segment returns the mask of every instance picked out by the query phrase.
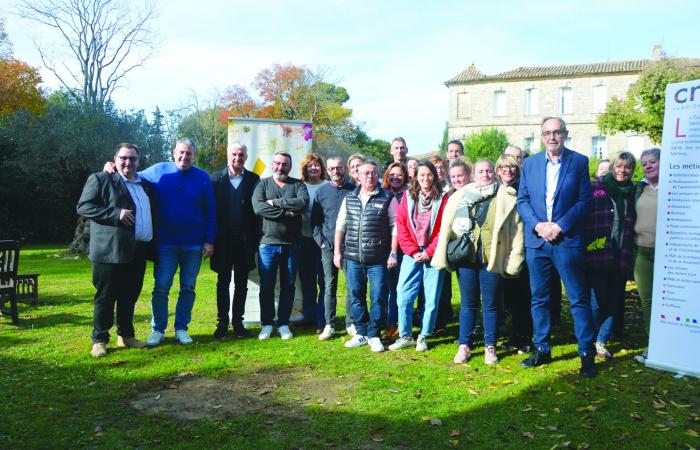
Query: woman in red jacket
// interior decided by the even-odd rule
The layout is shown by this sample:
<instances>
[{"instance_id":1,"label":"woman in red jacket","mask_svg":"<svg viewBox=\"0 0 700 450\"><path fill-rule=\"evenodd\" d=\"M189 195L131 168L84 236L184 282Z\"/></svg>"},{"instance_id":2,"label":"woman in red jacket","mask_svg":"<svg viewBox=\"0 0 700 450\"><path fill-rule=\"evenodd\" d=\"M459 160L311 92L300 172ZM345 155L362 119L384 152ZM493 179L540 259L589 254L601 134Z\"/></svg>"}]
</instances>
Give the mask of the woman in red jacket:
<instances>
[{"instance_id":1,"label":"woman in red jacket","mask_svg":"<svg viewBox=\"0 0 700 450\"><path fill-rule=\"evenodd\" d=\"M436 168L429 162L422 162L418 166L410 189L403 198L396 216L396 230L399 244L404 254L401 264L398 286L399 329L400 337L389 349L396 350L415 345L417 351L426 351L428 347L426 338L433 333L437 310L437 303L444 279L444 271L431 267L430 262L437 244L442 214L447 197L443 195ZM412 337L412 317L413 303L421 286L424 286L426 300L421 331L415 342Z\"/></svg>"}]
</instances>

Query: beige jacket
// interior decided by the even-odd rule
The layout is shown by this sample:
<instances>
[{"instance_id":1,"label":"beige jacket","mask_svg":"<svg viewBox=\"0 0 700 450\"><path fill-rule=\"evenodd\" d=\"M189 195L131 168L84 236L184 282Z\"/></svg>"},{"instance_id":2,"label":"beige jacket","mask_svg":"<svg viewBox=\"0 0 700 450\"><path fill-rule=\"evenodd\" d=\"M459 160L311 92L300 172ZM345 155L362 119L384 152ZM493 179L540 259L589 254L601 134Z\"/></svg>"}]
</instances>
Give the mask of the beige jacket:
<instances>
[{"instance_id":1,"label":"beige jacket","mask_svg":"<svg viewBox=\"0 0 700 450\"><path fill-rule=\"evenodd\" d=\"M525 251L524 246L524 228L523 223L516 209L516 192L514 188L502 185L498 189L495 199L491 201L489 208L496 208L493 229L493 235L498 237L490 241L487 271L498 273L505 277L517 277L521 271L524 260ZM442 224L435 253L432 259L431 266L443 269L453 270L447 260L447 243L456 237L452 230L452 226L458 205L464 197L465 190L463 187L451 195L443 213Z\"/></svg>"}]
</instances>

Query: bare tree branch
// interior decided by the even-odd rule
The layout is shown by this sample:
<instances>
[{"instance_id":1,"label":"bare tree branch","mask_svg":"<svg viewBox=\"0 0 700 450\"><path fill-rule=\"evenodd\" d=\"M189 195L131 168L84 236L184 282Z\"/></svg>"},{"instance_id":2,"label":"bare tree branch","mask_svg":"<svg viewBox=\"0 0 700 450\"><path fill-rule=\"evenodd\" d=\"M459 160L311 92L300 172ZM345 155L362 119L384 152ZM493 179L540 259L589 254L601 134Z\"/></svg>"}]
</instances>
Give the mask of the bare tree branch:
<instances>
[{"instance_id":1,"label":"bare tree branch","mask_svg":"<svg viewBox=\"0 0 700 450\"><path fill-rule=\"evenodd\" d=\"M126 0L20 0L19 13L23 18L51 28L57 32L59 38L53 47L72 57L67 61L64 57L60 69L48 55L47 48L35 41L36 46L47 69L51 71L65 88L86 104L101 108L109 101L114 90L120 87L120 81L133 70L144 65L155 49L155 36L149 26L156 15L154 0L145 0L141 8L133 7L135 2Z\"/></svg>"}]
</instances>

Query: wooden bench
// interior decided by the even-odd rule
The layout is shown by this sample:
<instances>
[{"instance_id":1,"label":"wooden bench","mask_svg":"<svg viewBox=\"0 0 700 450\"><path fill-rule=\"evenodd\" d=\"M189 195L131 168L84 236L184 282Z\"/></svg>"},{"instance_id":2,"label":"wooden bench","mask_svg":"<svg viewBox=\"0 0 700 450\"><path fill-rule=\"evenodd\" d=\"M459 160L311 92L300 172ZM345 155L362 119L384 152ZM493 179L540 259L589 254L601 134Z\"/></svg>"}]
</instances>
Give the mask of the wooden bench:
<instances>
[{"instance_id":1,"label":"wooden bench","mask_svg":"<svg viewBox=\"0 0 700 450\"><path fill-rule=\"evenodd\" d=\"M18 274L17 279L16 290L17 300L29 305L36 306L38 305L38 278L40 274L33 273L29 274Z\"/></svg>"}]
</instances>

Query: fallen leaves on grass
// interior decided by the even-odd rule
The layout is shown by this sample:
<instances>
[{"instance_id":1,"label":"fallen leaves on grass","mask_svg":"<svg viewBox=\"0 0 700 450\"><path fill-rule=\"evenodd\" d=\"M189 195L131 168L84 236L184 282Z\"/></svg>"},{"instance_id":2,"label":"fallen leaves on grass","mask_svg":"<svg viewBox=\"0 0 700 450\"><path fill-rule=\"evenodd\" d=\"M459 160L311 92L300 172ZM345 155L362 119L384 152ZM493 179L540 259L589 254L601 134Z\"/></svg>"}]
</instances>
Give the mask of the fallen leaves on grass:
<instances>
[{"instance_id":1,"label":"fallen leaves on grass","mask_svg":"<svg viewBox=\"0 0 700 450\"><path fill-rule=\"evenodd\" d=\"M530 432L524 432L523 431L522 436L527 438L530 439L534 439L535 436L534 433Z\"/></svg>"},{"instance_id":2,"label":"fallen leaves on grass","mask_svg":"<svg viewBox=\"0 0 700 450\"><path fill-rule=\"evenodd\" d=\"M255 392L260 396L265 395L272 392L279 387L276 384L272 383L270 384L265 384L259 387Z\"/></svg>"},{"instance_id":3,"label":"fallen leaves on grass","mask_svg":"<svg viewBox=\"0 0 700 450\"><path fill-rule=\"evenodd\" d=\"M430 422L431 425L435 425L438 426L442 425L442 423L441 419L428 416L424 416L420 418L422 419L420 420Z\"/></svg>"},{"instance_id":4,"label":"fallen leaves on grass","mask_svg":"<svg viewBox=\"0 0 700 450\"><path fill-rule=\"evenodd\" d=\"M448 434L452 437L458 437L460 435L460 431L458 429L454 429Z\"/></svg>"}]
</instances>

